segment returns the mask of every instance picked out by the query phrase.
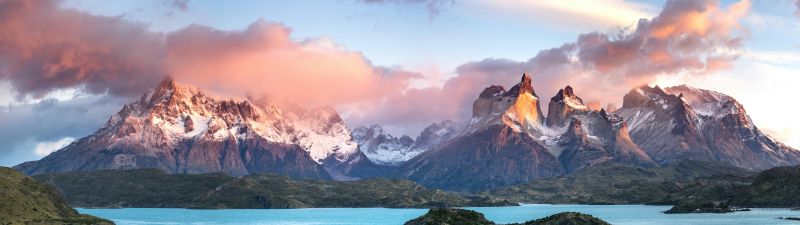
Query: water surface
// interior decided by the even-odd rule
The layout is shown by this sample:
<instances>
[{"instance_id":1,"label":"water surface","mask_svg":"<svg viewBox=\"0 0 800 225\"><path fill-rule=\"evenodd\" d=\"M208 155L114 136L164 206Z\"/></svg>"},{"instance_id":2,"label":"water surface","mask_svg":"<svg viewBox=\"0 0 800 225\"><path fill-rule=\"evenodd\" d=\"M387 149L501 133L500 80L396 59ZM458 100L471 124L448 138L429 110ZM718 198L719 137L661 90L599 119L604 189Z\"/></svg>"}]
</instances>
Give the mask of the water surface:
<instances>
[{"instance_id":1,"label":"water surface","mask_svg":"<svg viewBox=\"0 0 800 225\"><path fill-rule=\"evenodd\" d=\"M133 208L124 209L77 209L81 212L113 220L119 225L158 224L250 224L273 225L398 225L426 213L426 209L349 208L280 209L239 209L217 210L167 209ZM775 218L789 216L800 217L800 211L792 211L788 209L754 209L748 212L740 212L724 214L662 214L671 207L665 206L622 205L556 205L533 204L514 207L484 207L468 208L485 214L488 219L500 223L523 222L548 216L560 212L571 211L591 214L613 224L624 225L672 225L676 224L695 225L727 225L731 224L754 225L775 224L800 225L797 221L780 220Z\"/></svg>"}]
</instances>

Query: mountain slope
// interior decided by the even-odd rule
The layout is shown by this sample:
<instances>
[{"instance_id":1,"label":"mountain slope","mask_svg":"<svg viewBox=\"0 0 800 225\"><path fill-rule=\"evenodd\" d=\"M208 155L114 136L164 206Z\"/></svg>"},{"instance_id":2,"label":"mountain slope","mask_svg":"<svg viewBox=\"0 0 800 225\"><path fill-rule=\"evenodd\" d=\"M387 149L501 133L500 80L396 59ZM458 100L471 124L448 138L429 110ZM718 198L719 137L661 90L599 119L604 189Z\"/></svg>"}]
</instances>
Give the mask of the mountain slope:
<instances>
[{"instance_id":1,"label":"mountain slope","mask_svg":"<svg viewBox=\"0 0 800 225\"><path fill-rule=\"evenodd\" d=\"M560 175L605 162L614 162L647 167L656 165L655 161L632 141L629 136L626 123L618 116L606 113L604 110L594 111L583 105L582 101L569 86L561 90L551 100L547 119L542 115L539 104L539 98L532 88L530 75L523 74L521 81L507 91L504 87L495 85L488 87L482 91L473 105L473 117L460 134L436 148L423 153L400 166L395 175L409 178L427 186L458 191L474 191L501 187L528 182L532 180Z\"/></svg>"},{"instance_id":2,"label":"mountain slope","mask_svg":"<svg viewBox=\"0 0 800 225\"><path fill-rule=\"evenodd\" d=\"M537 178L554 176L564 173L564 169L553 154L536 140L546 131L543 126L544 119L538 103L538 99L531 85L531 77L524 73L520 82L507 91L501 86L490 86L483 91L473 105L473 118L461 134L435 149L429 150L404 163L395 171L395 175L411 179L428 187L459 191L473 191L493 188L526 182Z\"/></svg>"},{"instance_id":3,"label":"mountain slope","mask_svg":"<svg viewBox=\"0 0 800 225\"><path fill-rule=\"evenodd\" d=\"M665 89L645 86L634 89L625 95L623 107L615 112L621 115L630 125L631 138L660 163L666 164L683 159L718 161L753 170L760 170L783 165L794 165L800 163L800 152L778 142L759 131L752 122L741 104L729 96L720 93L688 87L684 85Z\"/></svg>"},{"instance_id":4,"label":"mountain slope","mask_svg":"<svg viewBox=\"0 0 800 225\"><path fill-rule=\"evenodd\" d=\"M113 222L87 215L80 214L69 206L55 189L24 175L19 172L9 168L0 167L0 213L0 224L109 224L113 224Z\"/></svg>"},{"instance_id":5,"label":"mountain slope","mask_svg":"<svg viewBox=\"0 0 800 225\"><path fill-rule=\"evenodd\" d=\"M25 163L14 167L28 174L114 169L157 168L173 173L198 173L221 172L236 176L262 172L278 173L300 178L349 179L345 171L333 171L332 168L342 168L341 164L369 164L369 161L351 161L359 158L360 153L347 128L336 112L330 108L319 108L308 110L290 103L250 99L246 101L221 100L208 96L195 88L177 84L172 79L166 79L156 89L145 94L137 101L127 105L96 132L38 161Z\"/></svg>"},{"instance_id":6,"label":"mountain slope","mask_svg":"<svg viewBox=\"0 0 800 225\"><path fill-rule=\"evenodd\" d=\"M459 191L468 191L488 189L526 182L537 178L555 176L565 172L554 156L547 152L546 148L540 145L531 137L525 133L514 132L512 128L501 125L494 125L472 134L458 137L452 140L446 145L438 149L425 152L402 165L397 172L399 176L407 177L428 187Z\"/></svg>"},{"instance_id":7,"label":"mountain slope","mask_svg":"<svg viewBox=\"0 0 800 225\"><path fill-rule=\"evenodd\" d=\"M562 131L561 135L555 138L557 144L554 149L566 171L570 173L586 167L609 161L642 166L655 166L655 161L630 139L626 123L619 116L608 113L602 109L598 111L589 109L575 93L569 85L557 92L557 94L550 100L547 121L548 128Z\"/></svg>"},{"instance_id":8,"label":"mountain slope","mask_svg":"<svg viewBox=\"0 0 800 225\"><path fill-rule=\"evenodd\" d=\"M756 176L746 190L738 194L732 199L730 204L741 206L762 207L800 207L800 166L795 166L791 167L778 167L763 171Z\"/></svg>"}]
</instances>

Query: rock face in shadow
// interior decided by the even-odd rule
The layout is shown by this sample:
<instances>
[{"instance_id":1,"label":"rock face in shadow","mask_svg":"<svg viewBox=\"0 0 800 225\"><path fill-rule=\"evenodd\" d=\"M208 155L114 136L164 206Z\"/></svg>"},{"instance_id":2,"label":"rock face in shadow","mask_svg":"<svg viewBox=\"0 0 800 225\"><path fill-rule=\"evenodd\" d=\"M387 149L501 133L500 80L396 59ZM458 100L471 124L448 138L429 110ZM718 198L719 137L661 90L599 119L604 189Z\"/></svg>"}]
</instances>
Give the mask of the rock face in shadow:
<instances>
[{"instance_id":1,"label":"rock face in shadow","mask_svg":"<svg viewBox=\"0 0 800 225\"><path fill-rule=\"evenodd\" d=\"M429 210L426 214L410 221L406 222L405 225L495 225L495 223L486 219L483 214L475 211L462 209L440 208L435 208ZM543 218L522 223L508 224L509 225L611 225L600 219L590 215L573 212L563 212Z\"/></svg>"},{"instance_id":2,"label":"rock face in shadow","mask_svg":"<svg viewBox=\"0 0 800 225\"><path fill-rule=\"evenodd\" d=\"M54 188L26 176L19 172L9 168L0 167L0 224L95 224L102 225L115 223L110 221L88 215L80 214L68 205Z\"/></svg>"},{"instance_id":3,"label":"rock face in shadow","mask_svg":"<svg viewBox=\"0 0 800 225\"><path fill-rule=\"evenodd\" d=\"M658 165L646 153L630 140L625 122L612 115L605 114L602 110L587 113L581 116L572 117L569 124L562 135L557 139L558 146L561 152L559 159L567 173L572 173L586 167L597 165L606 162L613 162L644 167L650 167ZM590 124L583 124L582 119L590 122Z\"/></svg>"},{"instance_id":4,"label":"rock face in shadow","mask_svg":"<svg viewBox=\"0 0 800 225\"><path fill-rule=\"evenodd\" d=\"M491 86L486 88L473 103L473 117L460 134L436 148L428 151L402 164L395 173L396 176L406 177L429 187L458 191L477 191L523 183L538 179L574 172L583 168L606 162L616 162L646 167L655 166L655 162L629 138L626 124L620 117L608 114L603 110L596 111L584 106L582 100L574 94L573 89L568 86L561 90L550 101L549 119L546 125L539 103L539 99L532 87L530 75L523 74L520 82L507 91L501 86ZM569 126L559 126L563 122L567 122Z\"/></svg>"},{"instance_id":5,"label":"rock face in shadow","mask_svg":"<svg viewBox=\"0 0 800 225\"><path fill-rule=\"evenodd\" d=\"M399 176L406 177L431 188L460 191L471 191L488 189L527 182L539 178L556 176L565 172L557 159L531 137L525 133L515 132L512 128L502 125L493 125L477 132L452 139L445 147L432 151L428 151L405 163L398 169Z\"/></svg>"},{"instance_id":6,"label":"rock face in shadow","mask_svg":"<svg viewBox=\"0 0 800 225\"><path fill-rule=\"evenodd\" d=\"M581 98L575 95L572 87L567 86L564 88L559 90L556 95L552 97L548 105L547 124L548 127L562 127L570 122L570 118L574 115L584 114L590 111L584 104Z\"/></svg>"},{"instance_id":7,"label":"rock face in shadow","mask_svg":"<svg viewBox=\"0 0 800 225\"><path fill-rule=\"evenodd\" d=\"M461 134L434 149L427 151L404 163L396 170L395 175L408 178L428 187L459 191L474 191L522 183L535 179L563 174L564 169L553 154L535 139L542 134L544 118L539 107L538 99L531 85L531 77L523 73L522 80L508 91L499 86L491 86L483 91L473 105L473 118Z\"/></svg>"}]
</instances>

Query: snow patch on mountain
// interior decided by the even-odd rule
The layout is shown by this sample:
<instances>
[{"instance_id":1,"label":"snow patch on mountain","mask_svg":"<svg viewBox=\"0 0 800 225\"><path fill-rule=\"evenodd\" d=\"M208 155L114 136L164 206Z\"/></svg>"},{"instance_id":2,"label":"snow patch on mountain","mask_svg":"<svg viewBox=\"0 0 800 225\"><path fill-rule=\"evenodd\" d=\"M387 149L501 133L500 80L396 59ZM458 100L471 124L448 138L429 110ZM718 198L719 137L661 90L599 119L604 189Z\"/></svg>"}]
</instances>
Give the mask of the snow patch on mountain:
<instances>
[{"instance_id":1,"label":"snow patch on mountain","mask_svg":"<svg viewBox=\"0 0 800 225\"><path fill-rule=\"evenodd\" d=\"M379 125L365 126L358 127L352 131L353 139L358 142L359 148L367 157L371 162L381 165L395 166L412 158L424 152L434 148L456 136L461 130L462 132L464 125L447 120L439 123L432 124L426 127L414 140L407 136L395 137L385 131Z\"/></svg>"},{"instance_id":2,"label":"snow patch on mountain","mask_svg":"<svg viewBox=\"0 0 800 225\"><path fill-rule=\"evenodd\" d=\"M313 160L321 164L331 156L341 163L358 152L357 145L351 138L349 130L335 111L329 108L320 108L309 110L289 103L250 99L242 102L236 102L232 100L222 100L209 96L192 87L178 84L171 80L166 80L158 89L146 92L139 101L125 106L123 110L108 121L106 128L119 127L137 130L149 130L152 135L144 138L140 136L119 136L115 142L120 145L137 142L143 143L147 146L155 146L162 145L173 146L187 139L202 139L207 138L220 141L233 137L237 141L248 137L248 130L271 142L290 144L297 144L309 153ZM151 126L141 126L140 121L147 121ZM111 131L116 129L106 129Z\"/></svg>"}]
</instances>

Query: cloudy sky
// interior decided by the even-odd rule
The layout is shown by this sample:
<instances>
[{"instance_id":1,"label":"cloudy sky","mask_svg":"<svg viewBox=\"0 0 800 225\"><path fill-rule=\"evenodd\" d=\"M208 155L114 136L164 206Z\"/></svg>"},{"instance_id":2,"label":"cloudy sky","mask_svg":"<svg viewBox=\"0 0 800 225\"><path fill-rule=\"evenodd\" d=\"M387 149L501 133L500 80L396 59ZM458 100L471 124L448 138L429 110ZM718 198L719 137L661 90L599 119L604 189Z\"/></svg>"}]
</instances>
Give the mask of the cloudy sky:
<instances>
[{"instance_id":1,"label":"cloudy sky","mask_svg":"<svg viewBox=\"0 0 800 225\"><path fill-rule=\"evenodd\" d=\"M520 0L338 0L305 2L290 0L224 2L191 0L108 1L92 0L0 0L0 166L10 166L40 157L96 130L115 112L167 76L221 96L238 98L248 93L287 98L309 107L330 105L338 109L350 126L379 123L394 133L415 136L423 126L446 119L467 120L473 99L489 84L513 85L523 72L532 73L537 94L548 98L564 85L572 85L584 100L602 105L620 105L623 94L639 85L674 85L683 83L728 94L742 102L758 127L795 148L800 148L800 125L797 87L800 83L800 5L797 0L728 1L704 0L572 0L550 1Z\"/></svg>"}]
</instances>

